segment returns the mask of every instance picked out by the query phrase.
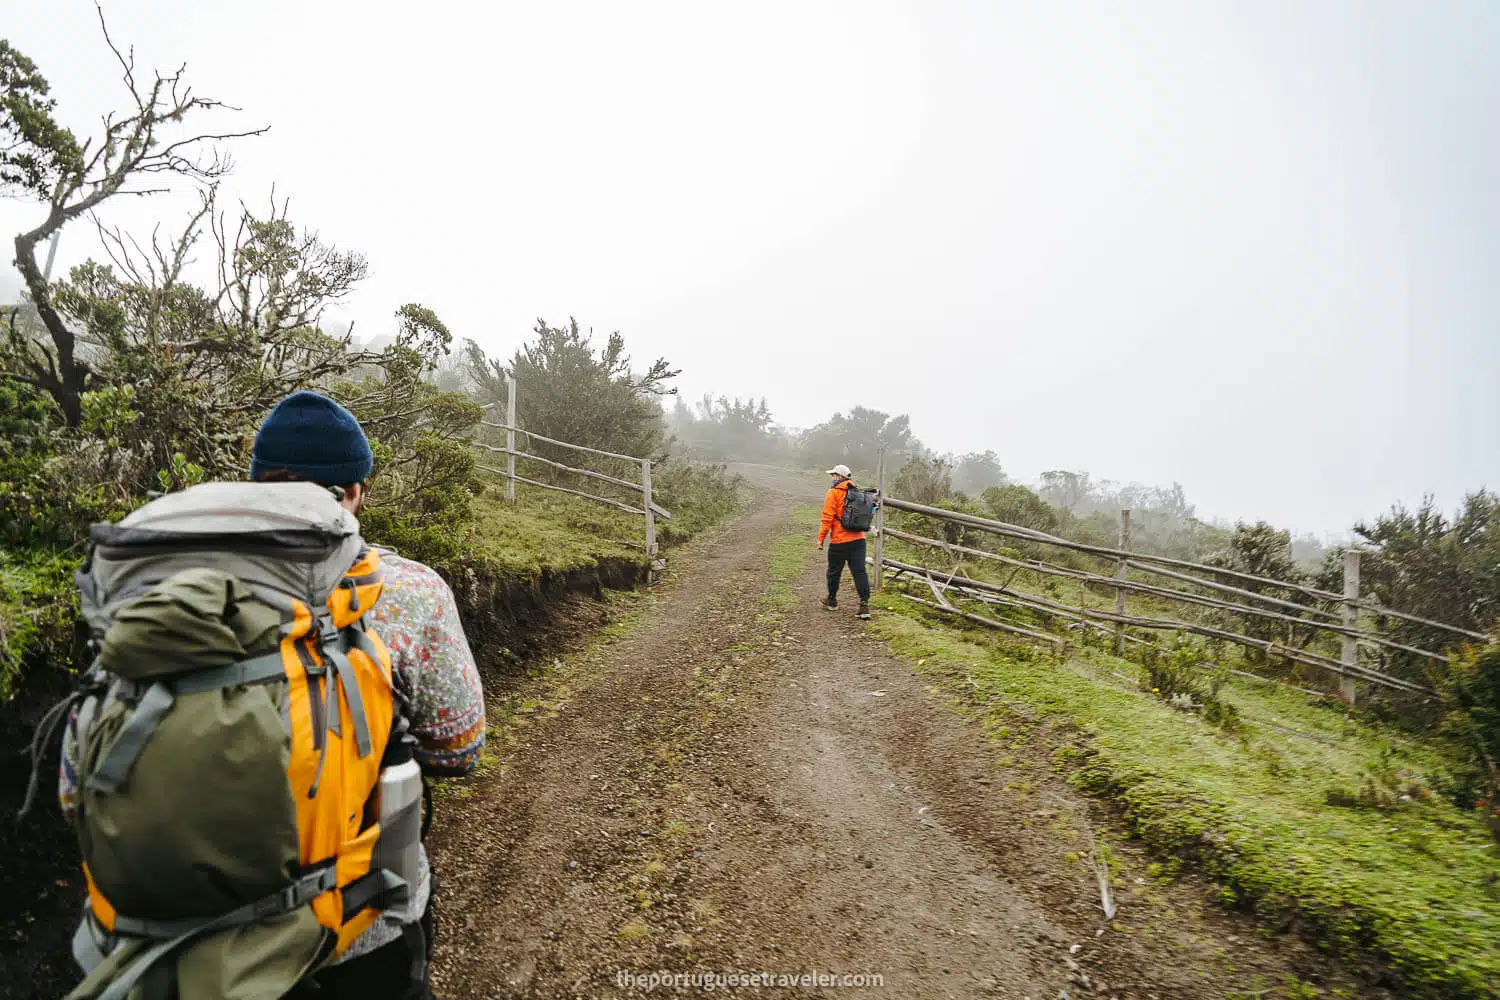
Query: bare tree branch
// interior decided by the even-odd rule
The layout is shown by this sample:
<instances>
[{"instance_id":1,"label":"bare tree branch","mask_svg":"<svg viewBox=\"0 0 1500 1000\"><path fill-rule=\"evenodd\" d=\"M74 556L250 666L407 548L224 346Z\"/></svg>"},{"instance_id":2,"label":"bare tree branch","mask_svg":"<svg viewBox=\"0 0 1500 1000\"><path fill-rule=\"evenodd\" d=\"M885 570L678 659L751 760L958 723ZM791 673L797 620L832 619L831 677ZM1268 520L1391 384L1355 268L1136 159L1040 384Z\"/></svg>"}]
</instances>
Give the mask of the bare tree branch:
<instances>
[{"instance_id":1,"label":"bare tree branch","mask_svg":"<svg viewBox=\"0 0 1500 1000\"><path fill-rule=\"evenodd\" d=\"M158 73L148 87L138 78L133 48L123 51L109 33L102 8L95 4L104 41L120 67L134 112L118 117L112 112L103 117L102 137L96 146L91 139L83 145L82 166L59 177L42 223L14 237L16 263L53 346L47 353L50 371L43 372L30 356L26 361L61 408L70 426L81 420L81 395L95 378L87 362L77 353L77 336L54 306L49 285L36 261L37 247L66 225L117 195L149 196L169 189L163 186L132 187L133 179L165 174L207 184L228 172L233 162L218 149L221 142L263 134L267 129L204 132L161 145L159 133L165 127L177 125L198 112L233 109L220 101L195 96L184 81L185 65L168 75ZM126 251L124 239L108 240L114 254ZM143 257L142 247L132 242L130 252Z\"/></svg>"}]
</instances>

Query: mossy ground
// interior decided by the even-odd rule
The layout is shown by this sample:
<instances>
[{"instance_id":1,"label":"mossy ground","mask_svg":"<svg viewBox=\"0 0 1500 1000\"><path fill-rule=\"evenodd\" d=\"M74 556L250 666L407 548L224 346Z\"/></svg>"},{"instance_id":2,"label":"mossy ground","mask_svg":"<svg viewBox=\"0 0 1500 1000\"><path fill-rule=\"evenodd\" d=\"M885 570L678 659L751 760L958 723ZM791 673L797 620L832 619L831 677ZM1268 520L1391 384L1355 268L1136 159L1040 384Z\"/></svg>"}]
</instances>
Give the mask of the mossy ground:
<instances>
[{"instance_id":1,"label":"mossy ground","mask_svg":"<svg viewBox=\"0 0 1500 1000\"><path fill-rule=\"evenodd\" d=\"M596 567L604 559L628 559L644 562L643 521L578 498L546 496L538 489L528 496L524 489L513 507L498 499L484 498L475 504L474 555L506 577L534 578L544 572L559 574Z\"/></svg>"},{"instance_id":2,"label":"mossy ground","mask_svg":"<svg viewBox=\"0 0 1500 1000\"><path fill-rule=\"evenodd\" d=\"M532 578L544 572L559 574L596 567L603 560L629 559L645 563L644 518L585 499L518 484L515 505L504 502L502 490L493 490L475 502L474 554L504 575ZM658 544L664 548L685 541L740 509L744 498L734 483L698 483L696 489L686 491L668 519L656 519Z\"/></svg>"},{"instance_id":3,"label":"mossy ground","mask_svg":"<svg viewBox=\"0 0 1500 1000\"><path fill-rule=\"evenodd\" d=\"M1163 852L1166 871L1186 858L1203 867L1224 904L1254 907L1276 926L1300 926L1320 947L1361 960L1373 958L1392 969L1411 995L1439 997L1500 996L1500 851L1478 816L1460 811L1437 795L1385 811L1327 805L1328 790L1403 775L1410 780L1441 776L1446 764L1438 750L1287 689L1232 680L1220 694L1237 708L1242 725L1229 734L1139 691L1136 665L1087 649L1062 657L996 638L993 633L957 630L889 591L876 600L882 610L872 627L898 653L923 663L922 669L965 690L967 700L980 703L991 737L1012 743L1042 738L1077 786L1116 798L1132 831Z\"/></svg>"}]
</instances>

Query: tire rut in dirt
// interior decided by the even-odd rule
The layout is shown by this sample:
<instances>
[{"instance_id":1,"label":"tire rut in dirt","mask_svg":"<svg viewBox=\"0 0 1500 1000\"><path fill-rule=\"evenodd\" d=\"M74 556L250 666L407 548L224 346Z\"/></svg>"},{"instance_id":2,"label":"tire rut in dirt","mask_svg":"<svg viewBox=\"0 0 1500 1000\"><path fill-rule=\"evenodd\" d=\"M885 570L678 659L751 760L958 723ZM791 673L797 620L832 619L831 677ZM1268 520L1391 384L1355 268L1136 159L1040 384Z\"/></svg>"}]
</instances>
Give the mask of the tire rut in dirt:
<instances>
[{"instance_id":1,"label":"tire rut in dirt","mask_svg":"<svg viewBox=\"0 0 1500 1000\"><path fill-rule=\"evenodd\" d=\"M616 969L636 969L641 948L656 945L666 928L655 912L645 916L635 885L648 865L655 895L672 897L671 885L697 848L668 807L674 776L713 752L694 684L694 668L734 642L746 608L757 608L765 585L766 548L787 513L787 504L772 501L715 534L735 539L715 546L710 538L673 562L682 564L681 576L640 631L611 647L609 667L578 683L571 701L556 718L537 724L464 801L446 803L434 844L435 868L444 882L437 909L443 929L433 977L443 995L456 997L610 995Z\"/></svg>"}]
</instances>

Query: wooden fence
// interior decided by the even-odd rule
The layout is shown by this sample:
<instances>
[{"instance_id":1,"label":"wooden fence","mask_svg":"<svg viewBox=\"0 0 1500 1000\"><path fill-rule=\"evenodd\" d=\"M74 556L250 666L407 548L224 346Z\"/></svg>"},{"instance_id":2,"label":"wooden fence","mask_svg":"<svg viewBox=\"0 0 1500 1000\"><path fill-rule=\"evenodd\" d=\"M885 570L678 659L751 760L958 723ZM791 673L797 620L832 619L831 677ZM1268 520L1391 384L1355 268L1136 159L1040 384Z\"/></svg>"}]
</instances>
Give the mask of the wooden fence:
<instances>
[{"instance_id":1,"label":"wooden fence","mask_svg":"<svg viewBox=\"0 0 1500 1000\"><path fill-rule=\"evenodd\" d=\"M876 587L883 586L886 577L914 576L926 582L933 600L906 594L902 597L967 620L1044 641L1063 643L1064 638L958 609L946 598L950 592L985 605L1030 610L1071 621L1077 626L1112 634L1117 655L1126 643L1149 644L1125 632L1125 628L1178 631L1227 641L1339 675L1341 698L1353 705L1358 681L1417 694L1434 695L1430 687L1384 673L1360 662L1359 650L1390 649L1445 663L1447 654L1399 643L1359 627L1360 611L1418 623L1463 639L1486 640L1481 633L1384 607L1359 595L1359 552L1351 550L1344 555L1344 592L1340 593L1193 562L1129 550L1129 511L1122 511L1119 548L1092 546L1005 522L884 496L884 458L876 475L883 498L877 515L873 560ZM1018 541L1038 543L1115 561L1113 576L959 545L886 526L884 509L903 511ZM1258 638L1199 622L1127 614L1125 600L1129 592L1287 626L1286 642ZM1078 583L1080 603L1073 605L1012 589L1010 584L1022 569ZM891 559L885 554L885 536L946 553L955 569L940 580L931 568ZM981 559L1013 570L1004 585L961 576L963 558ZM1299 630L1309 639L1322 632L1339 636L1341 649L1337 658L1292 643ZM1114 592L1114 611L1087 607L1086 595L1089 585ZM1248 589L1243 584L1267 586L1314 601L1336 605L1336 610ZM1131 569L1209 592L1203 593L1128 578Z\"/></svg>"},{"instance_id":2,"label":"wooden fence","mask_svg":"<svg viewBox=\"0 0 1500 1000\"><path fill-rule=\"evenodd\" d=\"M670 519L672 513L654 502L652 487L652 463L650 459L624 455L559 440L524 430L519 426L516 414L517 387L514 377L507 379L507 409L505 422L482 420L481 426L506 432L506 446L499 447L476 441L472 442L475 447L506 456L506 467L501 469L480 463L479 469L502 477L506 482L507 503L515 503L515 484L519 482L530 486L585 498L644 518L645 537L644 546L648 558L655 563L658 553L655 518ZM575 467L518 449L516 443L517 435L557 447L632 464L639 469L639 482L590 469ZM522 476L516 472L517 460L534 462L566 473L613 485L642 495L639 507L615 499ZM490 409L496 404L490 403L482 409Z\"/></svg>"}]
</instances>

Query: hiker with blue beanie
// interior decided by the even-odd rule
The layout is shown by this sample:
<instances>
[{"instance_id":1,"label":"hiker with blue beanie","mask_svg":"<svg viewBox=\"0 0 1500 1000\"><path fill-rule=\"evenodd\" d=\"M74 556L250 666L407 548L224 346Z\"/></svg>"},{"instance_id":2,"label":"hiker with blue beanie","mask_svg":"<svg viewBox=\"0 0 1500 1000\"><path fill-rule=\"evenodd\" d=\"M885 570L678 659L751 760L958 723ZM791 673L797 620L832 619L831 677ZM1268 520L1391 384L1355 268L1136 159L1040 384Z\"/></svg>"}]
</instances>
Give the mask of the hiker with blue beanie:
<instances>
[{"instance_id":1,"label":"hiker with blue beanie","mask_svg":"<svg viewBox=\"0 0 1500 1000\"><path fill-rule=\"evenodd\" d=\"M384 591L372 613L374 628L391 651L394 683L407 700L411 733L419 742L415 755L426 777L454 777L469 773L477 763L485 740L483 689L451 589L432 568L392 553L383 553ZM257 481L304 480L344 488L343 504L356 515L364 502L374 454L354 414L328 397L304 389L285 398L272 410L255 436L250 477ZM413 955L409 936L387 923L376 924L339 961L315 974L313 987L298 987L319 998L432 997L428 983L409 983L414 960L425 967L432 950L434 924L430 899L431 880L424 847L422 883L413 893L423 905L410 908L421 917L426 956Z\"/></svg>"},{"instance_id":2,"label":"hiker with blue beanie","mask_svg":"<svg viewBox=\"0 0 1500 1000\"><path fill-rule=\"evenodd\" d=\"M259 481L270 479L309 481L329 486L363 486L373 470L373 453L361 426L351 412L330 398L309 390L300 390L281 400L264 420L255 437L249 478Z\"/></svg>"},{"instance_id":3,"label":"hiker with blue beanie","mask_svg":"<svg viewBox=\"0 0 1500 1000\"><path fill-rule=\"evenodd\" d=\"M380 551L378 566L383 578L377 598L362 619L389 651L391 681L414 743L409 752L424 777L456 777L472 771L484 746L485 721L482 685L451 589L432 568L390 552ZM431 900L436 887L424 847L418 846L402 911L388 919L379 919L284 995L288 998L316 998L320 1000L433 1000L428 978L435 927ZM355 415L332 399L312 391L298 391L281 400L263 421L254 440L249 478L258 482L309 482L332 488L347 512L357 515L365 500L374 463L373 451ZM80 802L80 776L88 779L87 761L81 761L73 723L66 732L58 793L65 814L72 814ZM372 793L365 810L378 809L379 803Z\"/></svg>"}]
</instances>

